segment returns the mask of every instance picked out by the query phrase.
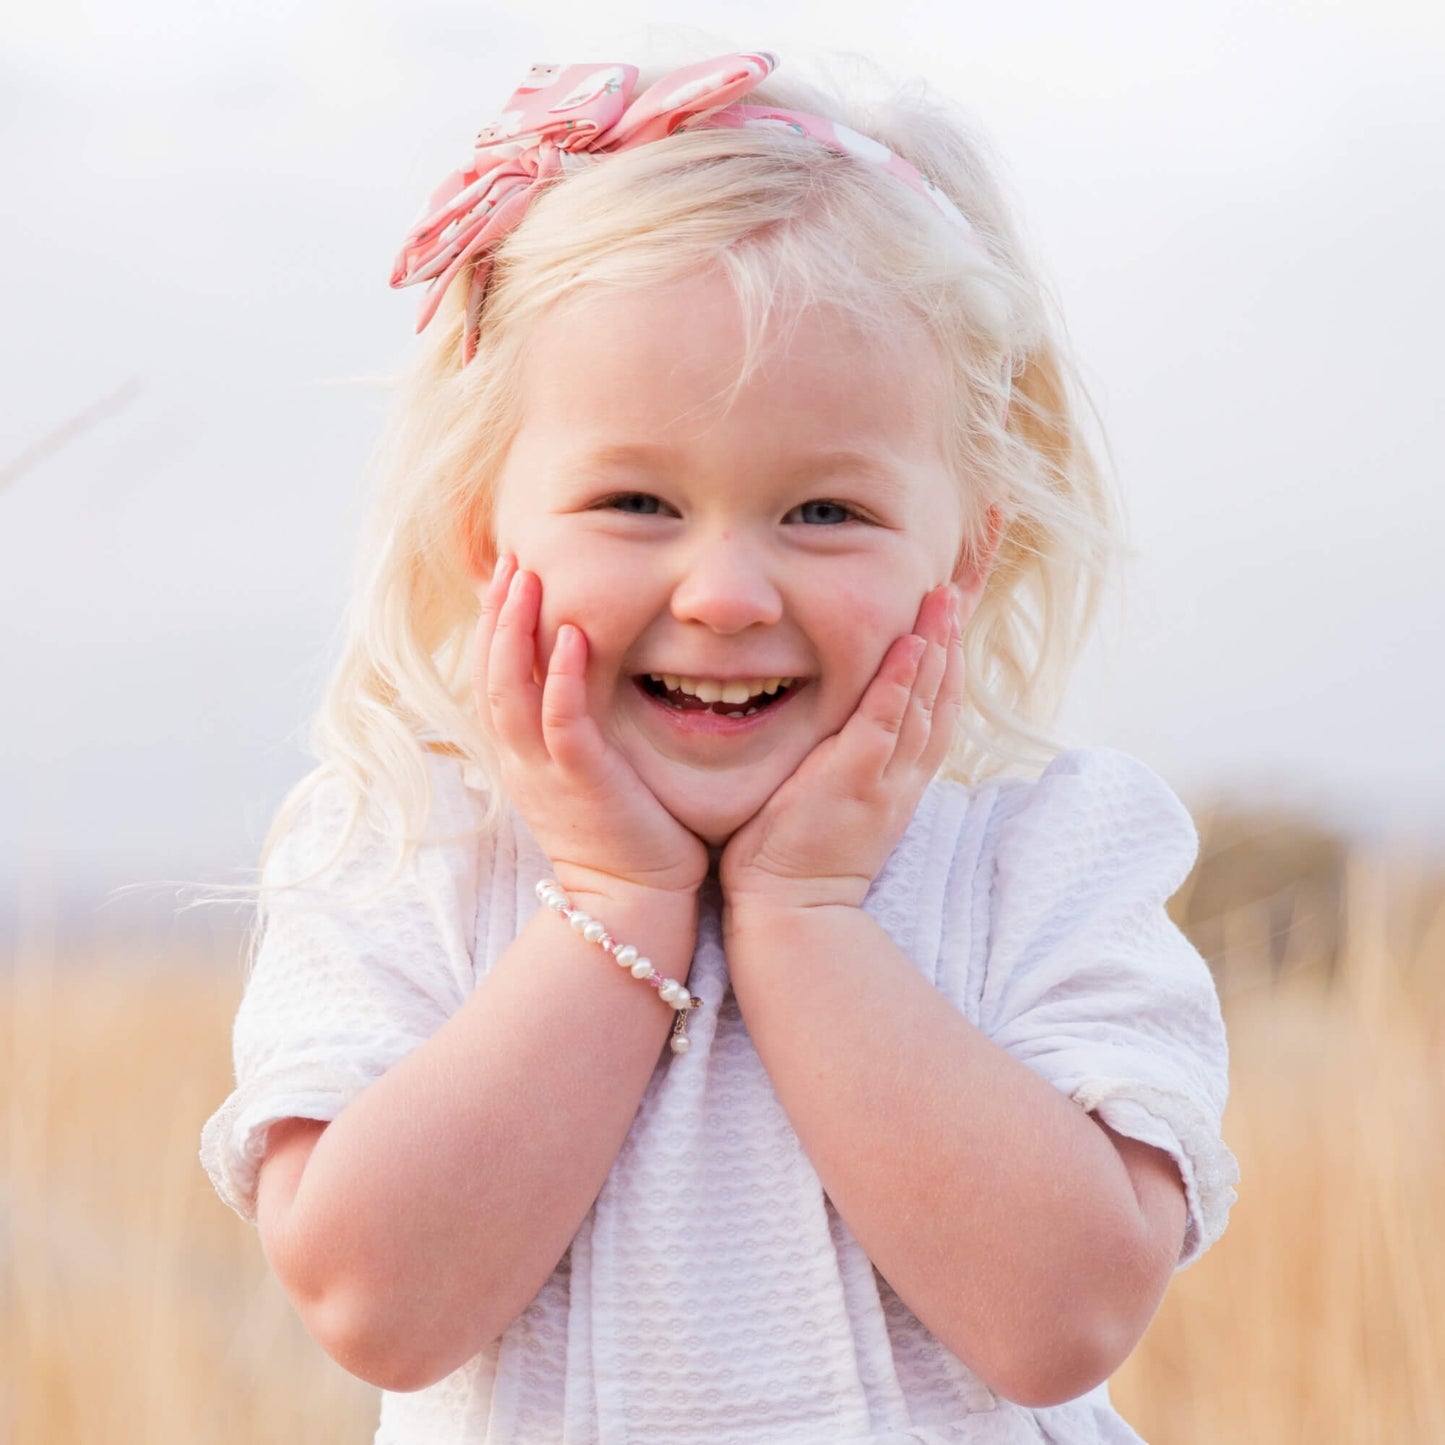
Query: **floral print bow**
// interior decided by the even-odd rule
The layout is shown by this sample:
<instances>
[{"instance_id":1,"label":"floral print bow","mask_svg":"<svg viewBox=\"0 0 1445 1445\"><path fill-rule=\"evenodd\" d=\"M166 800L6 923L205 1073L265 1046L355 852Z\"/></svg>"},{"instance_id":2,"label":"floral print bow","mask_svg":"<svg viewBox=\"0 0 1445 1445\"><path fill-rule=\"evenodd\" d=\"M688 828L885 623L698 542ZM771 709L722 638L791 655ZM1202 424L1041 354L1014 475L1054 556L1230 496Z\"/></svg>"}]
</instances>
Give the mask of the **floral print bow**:
<instances>
[{"instance_id":1,"label":"floral print bow","mask_svg":"<svg viewBox=\"0 0 1445 1445\"><path fill-rule=\"evenodd\" d=\"M563 169L565 155L627 150L693 127L781 127L877 165L926 198L980 250L984 248L967 220L936 186L885 146L836 122L784 109L733 104L767 77L778 63L767 51L729 55L684 67L655 82L633 101L638 69L624 64L536 65L510 99L502 117L478 133L470 163L446 177L405 239L391 274L393 288L429 281L417 321L418 332L432 319L448 286L461 269L475 260L467 303L464 360L471 358L493 250L520 222L533 198Z\"/></svg>"}]
</instances>

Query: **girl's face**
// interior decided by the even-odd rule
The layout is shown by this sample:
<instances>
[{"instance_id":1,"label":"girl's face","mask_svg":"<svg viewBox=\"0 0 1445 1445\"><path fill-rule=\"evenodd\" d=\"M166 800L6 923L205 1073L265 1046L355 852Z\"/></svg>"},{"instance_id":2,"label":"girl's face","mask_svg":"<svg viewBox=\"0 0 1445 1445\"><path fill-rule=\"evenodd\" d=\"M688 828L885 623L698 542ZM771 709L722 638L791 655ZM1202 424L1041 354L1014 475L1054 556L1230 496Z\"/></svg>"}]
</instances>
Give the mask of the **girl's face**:
<instances>
[{"instance_id":1,"label":"girl's face","mask_svg":"<svg viewBox=\"0 0 1445 1445\"><path fill-rule=\"evenodd\" d=\"M733 292L723 276L708 273L647 292L586 291L535 326L521 375L521 422L497 483L495 519L497 552L513 552L542 582L541 658L546 662L560 623L574 622L589 641L588 690L593 718L667 810L705 841L720 844L753 815L816 745L844 726L893 640L910 631L925 593L954 576L964 537L963 500L940 450L944 426L942 368L922 324L902 317L890 335L866 335L838 312L814 306L769 336L763 360L733 394L744 362L744 333ZM983 576L958 576L965 619L982 591Z\"/></svg>"}]
</instances>

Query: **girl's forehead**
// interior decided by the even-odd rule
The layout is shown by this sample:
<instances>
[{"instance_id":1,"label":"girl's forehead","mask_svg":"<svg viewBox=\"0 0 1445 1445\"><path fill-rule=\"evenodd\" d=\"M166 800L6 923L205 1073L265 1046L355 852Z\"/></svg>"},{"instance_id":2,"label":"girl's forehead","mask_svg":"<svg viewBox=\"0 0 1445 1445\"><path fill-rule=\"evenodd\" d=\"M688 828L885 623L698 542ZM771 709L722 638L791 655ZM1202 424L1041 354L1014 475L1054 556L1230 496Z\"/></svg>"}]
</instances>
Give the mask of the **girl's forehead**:
<instances>
[{"instance_id":1,"label":"girl's forehead","mask_svg":"<svg viewBox=\"0 0 1445 1445\"><path fill-rule=\"evenodd\" d=\"M899 308L866 317L841 304L798 304L783 296L745 305L725 275L708 271L670 284L631 291L597 288L582 290L542 317L528 338L521 379L522 424L596 436L598 445L629 445L629 433L651 440L703 432L740 421L773 429L772 443L844 447L883 438L891 445L939 441L949 406L939 349L921 321Z\"/></svg>"}]
</instances>

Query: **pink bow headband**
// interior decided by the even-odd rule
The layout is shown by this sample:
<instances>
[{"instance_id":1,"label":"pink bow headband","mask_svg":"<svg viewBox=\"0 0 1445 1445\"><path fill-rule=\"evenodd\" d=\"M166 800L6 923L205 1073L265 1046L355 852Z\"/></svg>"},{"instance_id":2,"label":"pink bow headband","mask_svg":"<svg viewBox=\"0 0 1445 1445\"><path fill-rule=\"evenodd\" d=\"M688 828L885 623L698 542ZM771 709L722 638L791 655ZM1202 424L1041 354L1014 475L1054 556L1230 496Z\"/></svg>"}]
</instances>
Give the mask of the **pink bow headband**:
<instances>
[{"instance_id":1,"label":"pink bow headband","mask_svg":"<svg viewBox=\"0 0 1445 1445\"><path fill-rule=\"evenodd\" d=\"M733 103L761 83L778 64L772 54L758 52L729 55L687 66L657 81L633 101L638 68L621 64L537 65L513 94L502 117L477 134L472 160L441 183L404 241L390 277L393 288L430 281L419 312L417 331L428 325L453 277L470 262L475 262L467 301L463 361L471 358L493 250L520 222L531 202L575 154L624 151L691 128L782 128L878 166L924 197L979 250L988 253L968 220L933 183L885 146L836 122L789 110Z\"/></svg>"}]
</instances>

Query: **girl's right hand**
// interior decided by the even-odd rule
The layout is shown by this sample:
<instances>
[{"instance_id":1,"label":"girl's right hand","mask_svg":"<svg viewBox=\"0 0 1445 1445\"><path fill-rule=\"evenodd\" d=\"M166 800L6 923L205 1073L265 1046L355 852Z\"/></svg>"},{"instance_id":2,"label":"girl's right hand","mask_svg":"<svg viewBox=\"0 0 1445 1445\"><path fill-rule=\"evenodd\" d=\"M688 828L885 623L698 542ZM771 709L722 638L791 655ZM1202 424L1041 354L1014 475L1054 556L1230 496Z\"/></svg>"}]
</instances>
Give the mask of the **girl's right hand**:
<instances>
[{"instance_id":1,"label":"girl's right hand","mask_svg":"<svg viewBox=\"0 0 1445 1445\"><path fill-rule=\"evenodd\" d=\"M473 683L478 716L494 743L509 796L551 862L557 879L569 894L614 900L639 891L694 896L709 865L705 844L667 812L620 753L603 736L588 709L586 686L587 641L580 628L568 622L560 627L544 673L539 653L541 580L504 555L484 595L475 640Z\"/></svg>"}]
</instances>

